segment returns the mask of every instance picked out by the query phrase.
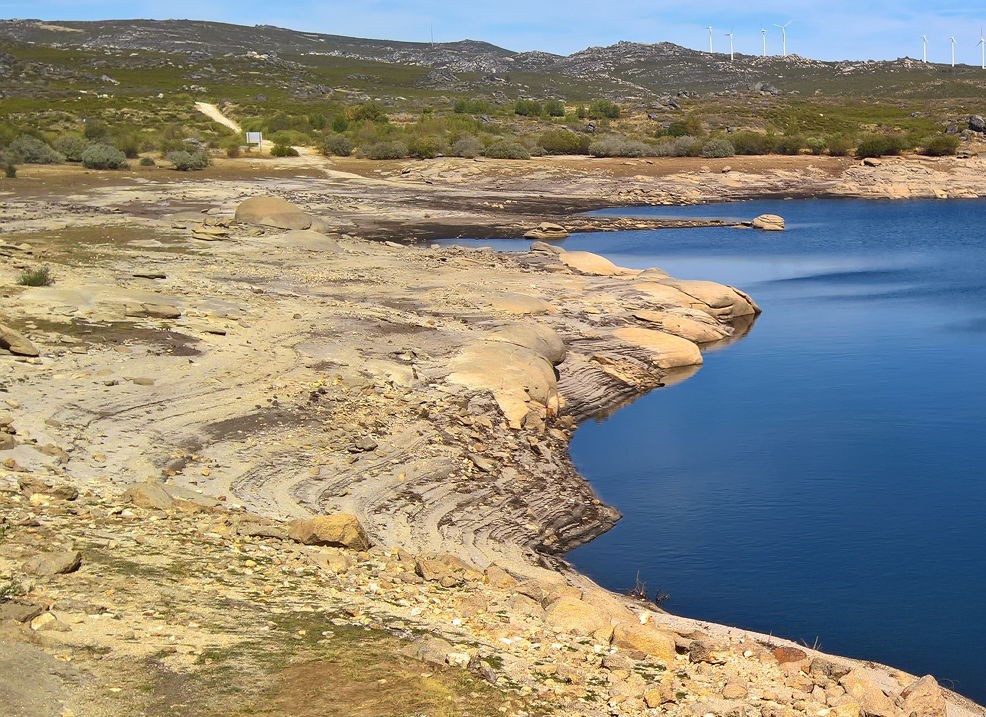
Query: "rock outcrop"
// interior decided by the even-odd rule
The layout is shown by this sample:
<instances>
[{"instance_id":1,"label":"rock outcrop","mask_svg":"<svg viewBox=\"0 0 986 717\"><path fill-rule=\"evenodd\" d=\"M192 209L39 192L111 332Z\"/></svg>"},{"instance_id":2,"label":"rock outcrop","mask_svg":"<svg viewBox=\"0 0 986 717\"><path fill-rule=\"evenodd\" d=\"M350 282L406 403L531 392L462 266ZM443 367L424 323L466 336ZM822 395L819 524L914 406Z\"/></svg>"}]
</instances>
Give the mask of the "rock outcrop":
<instances>
[{"instance_id":1,"label":"rock outcrop","mask_svg":"<svg viewBox=\"0 0 986 717\"><path fill-rule=\"evenodd\" d=\"M765 231L783 231L785 228L785 221L781 216L772 214L763 214L753 219L752 226L757 229Z\"/></svg>"}]
</instances>

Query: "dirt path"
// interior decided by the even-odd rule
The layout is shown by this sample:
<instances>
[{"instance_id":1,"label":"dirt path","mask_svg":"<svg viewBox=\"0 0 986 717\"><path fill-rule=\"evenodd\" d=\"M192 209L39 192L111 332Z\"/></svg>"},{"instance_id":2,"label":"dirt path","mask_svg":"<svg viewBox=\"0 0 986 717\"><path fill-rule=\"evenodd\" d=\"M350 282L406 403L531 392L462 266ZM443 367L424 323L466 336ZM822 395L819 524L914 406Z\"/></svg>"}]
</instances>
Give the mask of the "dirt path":
<instances>
[{"instance_id":1,"label":"dirt path","mask_svg":"<svg viewBox=\"0 0 986 717\"><path fill-rule=\"evenodd\" d=\"M211 103L201 102L195 102L195 109L208 117L214 121L225 126L235 132L242 133L242 128L238 123L224 115L217 106Z\"/></svg>"}]
</instances>

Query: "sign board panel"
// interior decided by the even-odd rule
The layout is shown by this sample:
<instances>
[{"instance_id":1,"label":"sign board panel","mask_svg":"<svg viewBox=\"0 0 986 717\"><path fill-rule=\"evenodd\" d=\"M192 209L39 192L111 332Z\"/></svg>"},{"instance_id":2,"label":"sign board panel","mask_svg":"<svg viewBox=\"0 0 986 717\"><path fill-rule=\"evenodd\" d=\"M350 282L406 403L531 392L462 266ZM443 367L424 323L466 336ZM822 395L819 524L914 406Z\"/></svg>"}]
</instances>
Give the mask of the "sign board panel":
<instances>
[{"instance_id":1,"label":"sign board panel","mask_svg":"<svg viewBox=\"0 0 986 717\"><path fill-rule=\"evenodd\" d=\"M262 144L262 132L252 132L248 131L246 134L246 143L249 145L258 145L258 146Z\"/></svg>"}]
</instances>

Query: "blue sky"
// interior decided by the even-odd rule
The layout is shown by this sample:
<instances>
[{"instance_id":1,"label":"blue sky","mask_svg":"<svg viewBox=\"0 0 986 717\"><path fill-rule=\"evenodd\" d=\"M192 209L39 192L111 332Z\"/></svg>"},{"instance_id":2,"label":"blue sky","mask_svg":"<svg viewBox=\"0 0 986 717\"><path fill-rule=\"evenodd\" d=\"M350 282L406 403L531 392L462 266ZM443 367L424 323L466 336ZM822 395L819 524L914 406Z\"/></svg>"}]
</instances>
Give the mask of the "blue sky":
<instances>
[{"instance_id":1,"label":"blue sky","mask_svg":"<svg viewBox=\"0 0 986 717\"><path fill-rule=\"evenodd\" d=\"M949 61L949 35L956 35L958 61L978 65L980 28L986 24L986 2L907 0L771 0L755 3L756 9L735 0L702 0L698 2L655 0L496 0L486 3L439 0L283 0L279 2L252 0L219 0L215 2L176 0L166 3L144 0L40 0L35 2L0 0L0 17L54 19L159 18L189 18L251 24L271 24L316 32L393 39L427 41L433 26L436 40L481 39L515 50L539 49L566 54L591 45L607 45L622 39L645 42L670 41L698 49L707 47L706 25L713 24L716 50L725 50L728 42L723 33L734 30L737 52L760 52L760 26L770 29L768 52L780 52L780 31L772 25L789 22L788 51L820 59L891 59L907 55L920 57L922 33L929 35L929 60Z\"/></svg>"}]
</instances>

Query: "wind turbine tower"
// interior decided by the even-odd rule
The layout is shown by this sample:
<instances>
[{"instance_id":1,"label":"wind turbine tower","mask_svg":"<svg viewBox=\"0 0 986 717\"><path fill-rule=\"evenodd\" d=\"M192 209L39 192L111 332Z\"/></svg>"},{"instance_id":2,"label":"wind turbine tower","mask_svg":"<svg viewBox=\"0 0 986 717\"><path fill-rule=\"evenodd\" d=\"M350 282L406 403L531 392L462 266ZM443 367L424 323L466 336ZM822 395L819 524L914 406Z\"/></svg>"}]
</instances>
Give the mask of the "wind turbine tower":
<instances>
[{"instance_id":1,"label":"wind turbine tower","mask_svg":"<svg viewBox=\"0 0 986 717\"><path fill-rule=\"evenodd\" d=\"M951 67L954 68L956 63L955 56L955 50L957 42L954 36L950 36L951 50Z\"/></svg>"},{"instance_id":2,"label":"wind turbine tower","mask_svg":"<svg viewBox=\"0 0 986 717\"><path fill-rule=\"evenodd\" d=\"M923 60L924 64L927 64L927 42L928 40L927 35L922 35L923 47Z\"/></svg>"},{"instance_id":3,"label":"wind turbine tower","mask_svg":"<svg viewBox=\"0 0 986 717\"><path fill-rule=\"evenodd\" d=\"M981 69L986 70L986 37L984 37L982 27L978 44L980 48L981 52Z\"/></svg>"},{"instance_id":4,"label":"wind turbine tower","mask_svg":"<svg viewBox=\"0 0 986 717\"><path fill-rule=\"evenodd\" d=\"M786 28L794 21L790 21L783 25L774 25L781 29L782 39L782 53L784 57L787 57L786 34Z\"/></svg>"},{"instance_id":5,"label":"wind turbine tower","mask_svg":"<svg viewBox=\"0 0 986 717\"><path fill-rule=\"evenodd\" d=\"M734 62L734 46L733 42L734 34L731 30L731 32L724 34L729 38L730 56L730 63Z\"/></svg>"},{"instance_id":6,"label":"wind turbine tower","mask_svg":"<svg viewBox=\"0 0 986 717\"><path fill-rule=\"evenodd\" d=\"M767 56L767 29L761 28L760 32L762 37L762 56L765 57Z\"/></svg>"},{"instance_id":7,"label":"wind turbine tower","mask_svg":"<svg viewBox=\"0 0 986 717\"><path fill-rule=\"evenodd\" d=\"M713 27L711 26L707 26L709 46L709 52L710 54L714 52L713 45Z\"/></svg>"}]
</instances>

